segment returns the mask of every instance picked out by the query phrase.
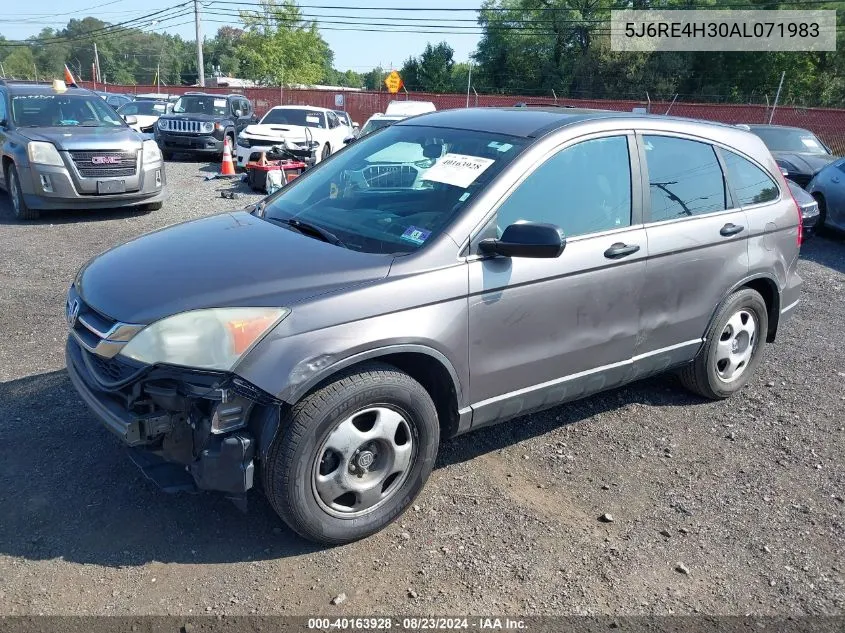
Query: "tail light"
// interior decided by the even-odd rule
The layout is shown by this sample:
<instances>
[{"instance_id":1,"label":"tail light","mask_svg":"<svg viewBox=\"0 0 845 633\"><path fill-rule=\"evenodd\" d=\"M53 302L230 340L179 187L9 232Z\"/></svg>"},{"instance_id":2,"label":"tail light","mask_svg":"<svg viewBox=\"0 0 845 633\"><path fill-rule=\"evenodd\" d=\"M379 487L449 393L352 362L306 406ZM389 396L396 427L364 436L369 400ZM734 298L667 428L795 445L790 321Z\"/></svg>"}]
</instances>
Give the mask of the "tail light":
<instances>
[{"instance_id":1,"label":"tail light","mask_svg":"<svg viewBox=\"0 0 845 633\"><path fill-rule=\"evenodd\" d=\"M783 184L789 193L795 207L798 217L798 223L797 246L800 248L803 242L803 215L800 206L795 198L791 188L788 183L787 180L779 166L775 165L776 171L780 176Z\"/></svg>"}]
</instances>

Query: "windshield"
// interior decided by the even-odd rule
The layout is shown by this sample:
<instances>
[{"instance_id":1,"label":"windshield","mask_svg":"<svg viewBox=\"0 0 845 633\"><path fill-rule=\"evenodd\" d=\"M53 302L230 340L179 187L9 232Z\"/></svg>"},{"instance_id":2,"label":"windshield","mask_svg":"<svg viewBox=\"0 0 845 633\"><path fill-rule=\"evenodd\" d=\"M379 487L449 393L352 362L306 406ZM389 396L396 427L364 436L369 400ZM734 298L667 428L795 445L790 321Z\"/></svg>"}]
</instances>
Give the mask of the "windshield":
<instances>
[{"instance_id":1,"label":"windshield","mask_svg":"<svg viewBox=\"0 0 845 633\"><path fill-rule=\"evenodd\" d=\"M222 98L206 95L192 96L181 96L174 105L173 112L178 113L188 113L224 116L228 116L228 103L226 98Z\"/></svg>"},{"instance_id":2,"label":"windshield","mask_svg":"<svg viewBox=\"0 0 845 633\"><path fill-rule=\"evenodd\" d=\"M322 112L308 109L299 109L286 108L282 109L272 109L266 113L259 124L274 124L304 126L315 128L326 129L325 118Z\"/></svg>"},{"instance_id":3,"label":"windshield","mask_svg":"<svg viewBox=\"0 0 845 633\"><path fill-rule=\"evenodd\" d=\"M364 136L382 128L387 127L398 121L398 119L370 119L361 130L360 136Z\"/></svg>"},{"instance_id":4,"label":"windshield","mask_svg":"<svg viewBox=\"0 0 845 633\"><path fill-rule=\"evenodd\" d=\"M166 103L162 102L146 101L135 101L124 105L118 109L118 113L123 116L134 115L140 115L159 116L166 112Z\"/></svg>"},{"instance_id":5,"label":"windshield","mask_svg":"<svg viewBox=\"0 0 845 633\"><path fill-rule=\"evenodd\" d=\"M829 153L819 139L812 133L806 130L783 128L752 128L753 132L761 138L770 151L805 153L828 155Z\"/></svg>"},{"instance_id":6,"label":"windshield","mask_svg":"<svg viewBox=\"0 0 845 633\"><path fill-rule=\"evenodd\" d=\"M346 125L351 127L351 120L346 112L340 111L334 111L340 120L342 124Z\"/></svg>"},{"instance_id":7,"label":"windshield","mask_svg":"<svg viewBox=\"0 0 845 633\"><path fill-rule=\"evenodd\" d=\"M415 251L436 235L475 198L524 147L526 140L498 134L403 125L393 127L348 146L341 152L283 188L267 202L264 212L265 219L282 223L293 218L326 230L335 235L346 248L370 253L403 254Z\"/></svg>"},{"instance_id":8,"label":"windshield","mask_svg":"<svg viewBox=\"0 0 845 633\"><path fill-rule=\"evenodd\" d=\"M18 127L111 127L124 126L125 124L118 114L99 97L91 95L61 95L40 94L36 95L13 95L11 106L12 121Z\"/></svg>"}]
</instances>

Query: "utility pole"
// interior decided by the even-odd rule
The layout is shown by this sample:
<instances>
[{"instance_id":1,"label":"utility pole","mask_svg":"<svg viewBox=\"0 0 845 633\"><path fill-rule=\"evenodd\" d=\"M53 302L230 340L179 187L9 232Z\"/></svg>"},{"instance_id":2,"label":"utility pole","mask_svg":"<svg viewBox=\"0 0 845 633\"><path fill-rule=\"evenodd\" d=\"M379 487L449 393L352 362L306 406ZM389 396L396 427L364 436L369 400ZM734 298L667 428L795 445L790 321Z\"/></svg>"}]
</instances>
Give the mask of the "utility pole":
<instances>
[{"instance_id":1,"label":"utility pole","mask_svg":"<svg viewBox=\"0 0 845 633\"><path fill-rule=\"evenodd\" d=\"M782 74L777 92L774 101L769 118L768 123L771 124L772 122L776 107L778 102L782 87L785 75L785 70Z\"/></svg>"},{"instance_id":2,"label":"utility pole","mask_svg":"<svg viewBox=\"0 0 845 633\"><path fill-rule=\"evenodd\" d=\"M194 0L195 27L197 50L198 86L205 87L204 72L203 43L202 38L200 17L198 0Z\"/></svg>"},{"instance_id":3,"label":"utility pole","mask_svg":"<svg viewBox=\"0 0 845 633\"><path fill-rule=\"evenodd\" d=\"M466 107L469 108L470 93L471 85L472 67L472 63L470 63L469 68L468 75L467 90L466 103Z\"/></svg>"},{"instance_id":4,"label":"utility pole","mask_svg":"<svg viewBox=\"0 0 845 633\"><path fill-rule=\"evenodd\" d=\"M101 77L100 64L98 55L98 51L96 41L94 44L95 70L96 68L96 81L101 81Z\"/></svg>"}]
</instances>

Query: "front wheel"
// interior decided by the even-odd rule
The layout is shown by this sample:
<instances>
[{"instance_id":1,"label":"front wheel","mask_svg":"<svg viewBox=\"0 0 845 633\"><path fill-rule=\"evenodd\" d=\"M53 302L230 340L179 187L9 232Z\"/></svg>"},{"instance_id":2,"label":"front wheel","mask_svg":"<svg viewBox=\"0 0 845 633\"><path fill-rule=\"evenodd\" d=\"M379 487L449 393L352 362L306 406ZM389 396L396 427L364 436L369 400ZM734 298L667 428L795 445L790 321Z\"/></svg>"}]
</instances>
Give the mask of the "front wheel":
<instances>
[{"instance_id":1,"label":"front wheel","mask_svg":"<svg viewBox=\"0 0 845 633\"><path fill-rule=\"evenodd\" d=\"M344 373L307 396L290 411L272 445L262 471L265 492L273 508L292 529L309 540L330 545L352 542L377 532L397 518L421 491L434 465L439 443L439 427L436 409L427 391L413 378L391 366L373 363Z\"/></svg>"},{"instance_id":2,"label":"front wheel","mask_svg":"<svg viewBox=\"0 0 845 633\"><path fill-rule=\"evenodd\" d=\"M768 328L768 314L765 302L760 294L752 289L745 288L733 293L718 311L705 337L705 343L695 360L679 373L681 382L691 391L709 399L724 399L741 389L748 381L760 362Z\"/></svg>"},{"instance_id":3,"label":"front wheel","mask_svg":"<svg viewBox=\"0 0 845 633\"><path fill-rule=\"evenodd\" d=\"M327 159L331 154L331 149L328 143L324 146L324 147L321 154L321 162Z\"/></svg>"},{"instance_id":4,"label":"front wheel","mask_svg":"<svg viewBox=\"0 0 845 633\"><path fill-rule=\"evenodd\" d=\"M23 194L19 175L17 170L15 164L10 164L7 169L6 176L8 191L11 200L13 213L16 219L21 220L34 220L39 218L39 211L28 207Z\"/></svg>"}]
</instances>

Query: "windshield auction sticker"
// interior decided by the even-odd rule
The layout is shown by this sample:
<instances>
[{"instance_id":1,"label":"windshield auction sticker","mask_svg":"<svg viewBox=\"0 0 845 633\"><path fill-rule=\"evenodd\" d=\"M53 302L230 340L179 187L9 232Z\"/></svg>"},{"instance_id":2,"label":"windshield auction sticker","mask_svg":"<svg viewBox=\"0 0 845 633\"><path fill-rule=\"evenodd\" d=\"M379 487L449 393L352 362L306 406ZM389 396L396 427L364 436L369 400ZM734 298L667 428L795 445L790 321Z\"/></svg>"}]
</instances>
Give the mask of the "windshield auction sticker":
<instances>
[{"instance_id":1,"label":"windshield auction sticker","mask_svg":"<svg viewBox=\"0 0 845 633\"><path fill-rule=\"evenodd\" d=\"M836 10L621 10L611 12L611 50L625 52L710 51L836 51Z\"/></svg>"},{"instance_id":2,"label":"windshield auction sticker","mask_svg":"<svg viewBox=\"0 0 845 633\"><path fill-rule=\"evenodd\" d=\"M496 161L486 158L459 154L447 153L425 172L423 179L428 181L439 182L463 188L467 188L473 181Z\"/></svg>"}]
</instances>

